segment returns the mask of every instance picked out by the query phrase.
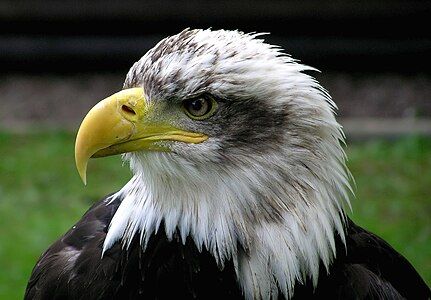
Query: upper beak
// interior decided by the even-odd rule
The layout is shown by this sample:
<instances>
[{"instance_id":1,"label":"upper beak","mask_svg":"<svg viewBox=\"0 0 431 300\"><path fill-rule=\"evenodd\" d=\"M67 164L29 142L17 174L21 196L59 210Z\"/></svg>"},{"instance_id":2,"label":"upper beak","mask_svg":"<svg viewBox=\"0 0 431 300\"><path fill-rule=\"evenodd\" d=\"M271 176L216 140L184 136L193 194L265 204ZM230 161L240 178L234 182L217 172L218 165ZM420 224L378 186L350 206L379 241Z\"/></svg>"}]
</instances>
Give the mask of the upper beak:
<instances>
[{"instance_id":1,"label":"upper beak","mask_svg":"<svg viewBox=\"0 0 431 300\"><path fill-rule=\"evenodd\" d=\"M178 129L166 124L154 123L151 119L151 111L147 105L144 96L144 92L142 88L131 88L119 92L101 101L90 110L82 122L77 134L75 146L75 160L78 172L85 185L86 183L86 172L88 161L91 157L100 157L141 150L169 151L169 149L156 143L163 140L179 141L189 143L199 143L205 141L208 137L203 134L185 131Z\"/></svg>"}]
</instances>

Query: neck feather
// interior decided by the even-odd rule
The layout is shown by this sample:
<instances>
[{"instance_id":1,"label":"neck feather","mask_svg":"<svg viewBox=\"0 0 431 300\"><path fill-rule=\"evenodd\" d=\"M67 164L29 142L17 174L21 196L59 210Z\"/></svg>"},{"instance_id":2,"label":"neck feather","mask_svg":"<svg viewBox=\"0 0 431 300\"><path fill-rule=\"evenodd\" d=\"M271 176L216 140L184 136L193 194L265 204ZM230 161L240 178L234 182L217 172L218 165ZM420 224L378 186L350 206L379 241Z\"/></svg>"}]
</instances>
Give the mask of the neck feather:
<instances>
[{"instance_id":1,"label":"neck feather","mask_svg":"<svg viewBox=\"0 0 431 300\"><path fill-rule=\"evenodd\" d=\"M182 241L191 235L198 249L207 248L222 267L226 260L233 260L238 279L247 299L276 297L279 289L288 299L292 295L295 283L310 279L317 284L320 262L327 268L335 256L335 234L340 235L344 242L344 204L349 202L349 174L344 165L344 153L338 143L322 143L320 157L305 159L301 165L288 154L258 157L248 164L215 165L210 168L192 165L180 158L167 153L129 154L128 158L135 175L113 198L121 198L122 202L112 220L104 245L104 252L116 242L121 242L126 249L136 234L140 235L141 245L144 250L150 237L163 224L168 238L172 238L175 231L179 231Z\"/></svg>"}]
</instances>

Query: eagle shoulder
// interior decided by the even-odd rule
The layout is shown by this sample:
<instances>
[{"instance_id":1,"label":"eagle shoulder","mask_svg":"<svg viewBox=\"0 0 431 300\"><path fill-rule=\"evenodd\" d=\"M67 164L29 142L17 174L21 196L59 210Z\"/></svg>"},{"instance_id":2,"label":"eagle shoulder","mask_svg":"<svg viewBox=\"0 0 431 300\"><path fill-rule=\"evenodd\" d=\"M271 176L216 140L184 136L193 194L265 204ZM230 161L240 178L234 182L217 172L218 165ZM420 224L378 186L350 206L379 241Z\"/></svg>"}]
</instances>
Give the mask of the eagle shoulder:
<instances>
[{"instance_id":1,"label":"eagle shoulder","mask_svg":"<svg viewBox=\"0 0 431 300\"><path fill-rule=\"evenodd\" d=\"M320 273L318 285L314 290L312 298L321 299L327 298L336 299L431 299L431 292L427 285L411 264L385 241L376 235L358 226L347 218L346 231L346 244L342 243L341 239L337 238L337 256L327 273L323 267ZM304 296L314 289L309 285L299 285L295 292L295 299L310 298Z\"/></svg>"},{"instance_id":2,"label":"eagle shoulder","mask_svg":"<svg viewBox=\"0 0 431 300\"><path fill-rule=\"evenodd\" d=\"M106 280L97 281L97 278L106 278L106 275L113 274L116 267L116 258L109 254L104 256L102 261L102 247L108 228L110 222L120 203L120 200L116 200L110 201L110 197L108 196L93 205L75 225L60 238L56 241L42 254L33 270L26 289L25 295L24 299L43 299L70 298L69 295L74 294L83 289L89 288L89 283L101 282L106 282ZM100 286L97 290L98 294L93 298L102 298L100 294ZM87 289L87 293L91 296L91 289Z\"/></svg>"},{"instance_id":3,"label":"eagle shoulder","mask_svg":"<svg viewBox=\"0 0 431 300\"><path fill-rule=\"evenodd\" d=\"M399 253L383 239L372 233L360 227L349 220L347 228L347 250L346 263L349 268L351 276L355 278L356 282L361 282L361 279L370 281L368 286L375 299L382 293L387 293L393 300L398 293L402 298L413 299L431 299L431 294L430 289L409 261Z\"/></svg>"}]
</instances>

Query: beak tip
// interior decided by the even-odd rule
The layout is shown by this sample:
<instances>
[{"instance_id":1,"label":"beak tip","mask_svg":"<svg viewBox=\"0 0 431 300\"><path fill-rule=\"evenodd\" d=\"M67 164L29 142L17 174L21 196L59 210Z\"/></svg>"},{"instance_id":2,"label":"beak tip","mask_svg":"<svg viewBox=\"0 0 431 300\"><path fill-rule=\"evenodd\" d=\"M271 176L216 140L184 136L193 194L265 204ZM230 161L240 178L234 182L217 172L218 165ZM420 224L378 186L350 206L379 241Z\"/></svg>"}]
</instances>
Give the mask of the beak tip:
<instances>
[{"instance_id":1,"label":"beak tip","mask_svg":"<svg viewBox=\"0 0 431 300\"><path fill-rule=\"evenodd\" d=\"M82 181L85 186L87 185L86 172L87 167L85 163L85 165L80 167L79 163L78 165L77 163L77 167L79 175Z\"/></svg>"},{"instance_id":2,"label":"beak tip","mask_svg":"<svg viewBox=\"0 0 431 300\"><path fill-rule=\"evenodd\" d=\"M87 185L86 172L84 171L83 173L79 172L80 173L80 177L82 181L85 186Z\"/></svg>"}]
</instances>

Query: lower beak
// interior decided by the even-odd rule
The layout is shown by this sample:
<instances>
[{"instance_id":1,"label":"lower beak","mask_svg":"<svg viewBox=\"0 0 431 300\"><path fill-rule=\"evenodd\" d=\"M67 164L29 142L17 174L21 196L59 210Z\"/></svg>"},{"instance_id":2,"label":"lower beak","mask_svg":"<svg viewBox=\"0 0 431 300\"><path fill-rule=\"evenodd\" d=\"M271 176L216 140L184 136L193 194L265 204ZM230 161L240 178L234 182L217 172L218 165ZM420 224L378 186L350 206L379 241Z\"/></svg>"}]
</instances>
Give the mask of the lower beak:
<instances>
[{"instance_id":1,"label":"lower beak","mask_svg":"<svg viewBox=\"0 0 431 300\"><path fill-rule=\"evenodd\" d=\"M164 151L169 151L169 149L160 145L159 141L177 141L189 143L200 143L204 141L208 138L205 134L190 132L178 129L166 124L156 123L152 122L150 117L151 113L145 101L144 92L142 88L131 88L119 92L101 101L91 109L82 122L77 134L75 146L75 160L78 172L85 185L86 183L86 172L88 161L91 157L100 157L141 150Z\"/></svg>"}]
</instances>

